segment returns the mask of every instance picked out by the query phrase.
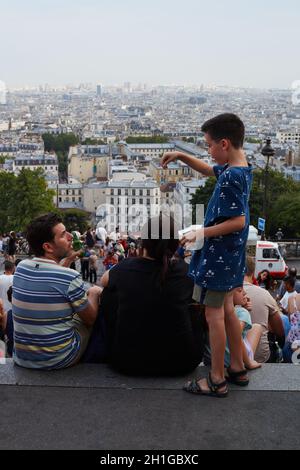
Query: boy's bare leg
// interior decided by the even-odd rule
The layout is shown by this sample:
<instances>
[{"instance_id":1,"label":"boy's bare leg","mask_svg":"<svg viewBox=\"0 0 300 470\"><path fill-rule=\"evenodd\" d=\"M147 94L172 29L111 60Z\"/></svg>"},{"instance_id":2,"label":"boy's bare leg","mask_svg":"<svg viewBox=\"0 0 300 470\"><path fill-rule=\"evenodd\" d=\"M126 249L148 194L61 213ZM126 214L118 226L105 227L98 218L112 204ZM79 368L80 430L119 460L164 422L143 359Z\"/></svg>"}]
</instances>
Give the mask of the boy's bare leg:
<instances>
[{"instance_id":1,"label":"boy's bare leg","mask_svg":"<svg viewBox=\"0 0 300 470\"><path fill-rule=\"evenodd\" d=\"M230 351L231 361L231 365L230 367L233 372L238 372L244 369L243 355L242 340L242 334L240 322L236 314L234 309L233 296L234 291L231 291L226 295L224 304L225 318L225 323L226 333Z\"/></svg>"},{"instance_id":2,"label":"boy's bare leg","mask_svg":"<svg viewBox=\"0 0 300 470\"><path fill-rule=\"evenodd\" d=\"M226 339L224 319L224 311L223 307L219 308L206 307L205 312L206 318L209 328L209 334L211 353L211 361L212 365L211 370L211 376L214 383L220 383L224 382L225 378L224 373L224 359L226 343ZM202 379L199 383L202 390L208 391L209 389L206 379ZM219 391L225 391L225 387Z\"/></svg>"}]
</instances>

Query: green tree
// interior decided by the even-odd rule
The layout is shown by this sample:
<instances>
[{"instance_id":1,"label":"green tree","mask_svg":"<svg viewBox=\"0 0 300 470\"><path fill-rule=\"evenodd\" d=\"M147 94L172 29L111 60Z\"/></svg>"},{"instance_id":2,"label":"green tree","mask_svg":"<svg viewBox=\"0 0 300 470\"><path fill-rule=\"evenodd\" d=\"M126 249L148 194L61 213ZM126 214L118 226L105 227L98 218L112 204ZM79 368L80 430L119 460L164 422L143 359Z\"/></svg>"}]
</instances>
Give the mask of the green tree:
<instances>
[{"instance_id":1,"label":"green tree","mask_svg":"<svg viewBox=\"0 0 300 470\"><path fill-rule=\"evenodd\" d=\"M13 196L10 202L8 210L11 229L18 231L21 230L23 231L32 219L42 214L55 210L53 199L55 193L53 190L49 190L45 181L43 171L39 169L33 171L26 169L22 169L20 173L16 178Z\"/></svg>"},{"instance_id":2,"label":"green tree","mask_svg":"<svg viewBox=\"0 0 300 470\"><path fill-rule=\"evenodd\" d=\"M90 224L90 214L82 210L78 209L68 209L66 210L62 210L61 209L60 214L63 219L64 224L66 227L68 231L72 231L77 230L81 233L84 233L87 229Z\"/></svg>"},{"instance_id":3,"label":"green tree","mask_svg":"<svg viewBox=\"0 0 300 470\"><path fill-rule=\"evenodd\" d=\"M54 135L52 134L47 133L42 135L43 141L44 141L45 149L48 152L54 151L57 152L68 152L71 145L72 146L76 145L79 143L79 139L75 134L71 133Z\"/></svg>"},{"instance_id":4,"label":"green tree","mask_svg":"<svg viewBox=\"0 0 300 470\"><path fill-rule=\"evenodd\" d=\"M4 172L0 172L0 198L1 202L0 207L0 233L6 232L13 229L10 223L10 207L14 199L16 180L16 176L13 174Z\"/></svg>"},{"instance_id":5,"label":"green tree","mask_svg":"<svg viewBox=\"0 0 300 470\"><path fill-rule=\"evenodd\" d=\"M94 139L89 138L85 139L82 143L82 145L106 145L106 144L103 140L99 139Z\"/></svg>"},{"instance_id":6,"label":"green tree","mask_svg":"<svg viewBox=\"0 0 300 470\"><path fill-rule=\"evenodd\" d=\"M300 190L296 193L287 193L280 195L272 206L270 214L270 230L273 235L276 233L279 227L283 228L285 238L300 238Z\"/></svg>"},{"instance_id":7,"label":"green tree","mask_svg":"<svg viewBox=\"0 0 300 470\"><path fill-rule=\"evenodd\" d=\"M287 218L297 208L300 192L300 183L290 178L286 178L283 174L277 171L270 170L268 178L267 207L266 235L274 235L279 227L286 228L287 232L291 238L296 237L300 230L300 224L297 229L297 220L296 213L294 216L295 223L292 223L292 216L290 222L285 222L285 213L287 210ZM249 201L250 213L250 223L257 227L258 218L263 216L264 184L265 186L265 172L262 170L255 170L253 173L253 183ZM215 178L209 178L203 188L199 188L191 198L191 202L193 206L193 215L194 217L196 204L204 204L206 209L213 192L216 181ZM293 202L293 204L288 204L287 201Z\"/></svg>"},{"instance_id":8,"label":"green tree","mask_svg":"<svg viewBox=\"0 0 300 470\"><path fill-rule=\"evenodd\" d=\"M60 180L67 180L68 174L68 156L69 148L78 144L79 140L75 134L71 133L54 135L47 133L42 135L44 143L45 149L48 153L53 151L57 153L58 161L58 169Z\"/></svg>"},{"instance_id":9,"label":"green tree","mask_svg":"<svg viewBox=\"0 0 300 470\"><path fill-rule=\"evenodd\" d=\"M131 136L127 137L126 142L129 144L153 144L168 143L169 139L168 137L157 135L159 136L150 136L152 137L144 136Z\"/></svg>"}]
</instances>

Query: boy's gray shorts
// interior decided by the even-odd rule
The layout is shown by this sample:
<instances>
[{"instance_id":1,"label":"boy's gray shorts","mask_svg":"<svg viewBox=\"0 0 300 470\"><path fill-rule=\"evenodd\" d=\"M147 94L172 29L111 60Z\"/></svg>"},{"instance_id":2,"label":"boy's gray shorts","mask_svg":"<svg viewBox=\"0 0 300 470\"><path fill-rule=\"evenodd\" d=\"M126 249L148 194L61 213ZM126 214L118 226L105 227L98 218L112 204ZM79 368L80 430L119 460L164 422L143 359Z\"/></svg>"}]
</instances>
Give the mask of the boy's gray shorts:
<instances>
[{"instance_id":1,"label":"boy's gray shorts","mask_svg":"<svg viewBox=\"0 0 300 470\"><path fill-rule=\"evenodd\" d=\"M213 308L220 308L224 305L224 301L226 296L229 292L206 290L203 302L204 305ZM202 288L199 286L195 284L194 287L193 296L193 300L194 300L198 303L200 303L201 298L202 294Z\"/></svg>"}]
</instances>

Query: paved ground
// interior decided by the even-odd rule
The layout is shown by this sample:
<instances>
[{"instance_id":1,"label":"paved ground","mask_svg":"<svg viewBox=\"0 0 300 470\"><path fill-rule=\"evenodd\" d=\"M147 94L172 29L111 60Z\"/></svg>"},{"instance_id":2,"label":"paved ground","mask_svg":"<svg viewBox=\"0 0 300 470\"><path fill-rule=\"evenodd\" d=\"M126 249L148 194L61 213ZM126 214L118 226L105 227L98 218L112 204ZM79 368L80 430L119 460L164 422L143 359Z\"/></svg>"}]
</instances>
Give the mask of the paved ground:
<instances>
[{"instance_id":1,"label":"paved ground","mask_svg":"<svg viewBox=\"0 0 300 470\"><path fill-rule=\"evenodd\" d=\"M9 360L6 365L0 366L1 417L0 428L0 449L96 449L125 450L142 449L146 450L161 449L165 450L238 449L300 449L300 422L298 418L300 406L300 367L285 365L265 365L263 369L252 374L251 386L247 389L231 388L230 395L227 399L219 400L189 395L180 389L186 378L133 378L120 375L104 365L81 365L69 370L52 373L28 371L15 367ZM205 375L205 368L200 368L195 374Z\"/></svg>"}]
</instances>

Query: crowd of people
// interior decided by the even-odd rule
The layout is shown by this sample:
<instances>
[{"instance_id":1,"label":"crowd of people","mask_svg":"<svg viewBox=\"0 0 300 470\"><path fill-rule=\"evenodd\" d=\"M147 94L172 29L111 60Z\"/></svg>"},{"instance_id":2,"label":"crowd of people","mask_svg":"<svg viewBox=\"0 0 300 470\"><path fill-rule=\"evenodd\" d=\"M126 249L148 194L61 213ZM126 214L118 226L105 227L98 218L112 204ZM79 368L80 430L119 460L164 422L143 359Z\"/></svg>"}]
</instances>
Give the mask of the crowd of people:
<instances>
[{"instance_id":1,"label":"crowd of people","mask_svg":"<svg viewBox=\"0 0 300 470\"><path fill-rule=\"evenodd\" d=\"M75 235L68 232L61 219L55 214L47 214L33 220L27 229L26 238L33 256L25 259L15 267L14 259L6 259L4 263L5 272L0 278L0 324L2 339L7 341L7 354L12 356L17 366L50 370L70 367L80 362L108 362L123 373L139 375L179 375L191 372L202 362L212 369L206 379L194 379L185 384L184 390L191 393L222 398L228 396L228 382L245 387L249 382L248 370L260 368L263 363L284 361L292 363L294 353L300 352L300 285L295 267L290 269L288 275L276 288L269 272L265 271L255 278L255 259L245 256L249 221L248 201L251 184L251 168L246 161L242 148L244 129L242 122L235 115L221 115L205 124L203 129L211 154L218 164L212 167L193 157L177 152L166 153L163 158L163 167L178 159L205 175L217 177L216 187L207 211L204 225L196 236L204 241L202 249L194 253L188 265L183 246L194 241L195 234L187 235L179 242L173 218L162 214L147 221L138 240L122 237L117 229L108 235L104 228L93 231L90 227L81 239L82 246L75 251L73 244ZM166 240L162 231L167 225L171 230ZM102 262L104 269L99 277L99 269Z\"/></svg>"}]
</instances>

